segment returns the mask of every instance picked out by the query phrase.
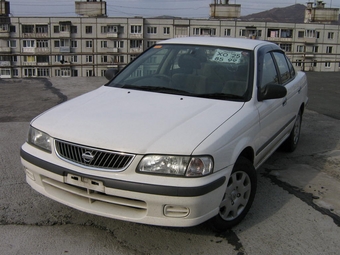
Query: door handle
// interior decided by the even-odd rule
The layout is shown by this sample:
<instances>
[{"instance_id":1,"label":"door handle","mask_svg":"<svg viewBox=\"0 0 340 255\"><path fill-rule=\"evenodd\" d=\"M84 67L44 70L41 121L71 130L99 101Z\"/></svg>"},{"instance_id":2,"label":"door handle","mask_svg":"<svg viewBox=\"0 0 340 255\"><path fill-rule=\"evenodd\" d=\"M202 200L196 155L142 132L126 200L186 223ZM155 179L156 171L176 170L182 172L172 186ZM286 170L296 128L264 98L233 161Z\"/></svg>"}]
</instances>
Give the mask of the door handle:
<instances>
[{"instance_id":1,"label":"door handle","mask_svg":"<svg viewBox=\"0 0 340 255\"><path fill-rule=\"evenodd\" d=\"M299 95L302 89L302 87L299 87L298 92Z\"/></svg>"},{"instance_id":2,"label":"door handle","mask_svg":"<svg viewBox=\"0 0 340 255\"><path fill-rule=\"evenodd\" d=\"M287 103L287 99L286 97L282 103L282 104L284 107Z\"/></svg>"}]
</instances>

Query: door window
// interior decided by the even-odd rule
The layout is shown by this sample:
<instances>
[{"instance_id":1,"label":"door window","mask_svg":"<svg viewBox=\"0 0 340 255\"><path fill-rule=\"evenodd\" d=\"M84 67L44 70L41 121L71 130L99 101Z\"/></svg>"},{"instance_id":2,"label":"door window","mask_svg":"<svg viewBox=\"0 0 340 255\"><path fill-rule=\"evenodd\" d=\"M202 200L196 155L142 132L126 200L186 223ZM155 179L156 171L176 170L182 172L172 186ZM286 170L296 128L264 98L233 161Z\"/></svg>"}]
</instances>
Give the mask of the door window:
<instances>
[{"instance_id":1,"label":"door window","mask_svg":"<svg viewBox=\"0 0 340 255\"><path fill-rule=\"evenodd\" d=\"M273 84L279 84L278 75L275 66L274 61L272 57L271 53L266 53L266 55L264 57L263 65L262 70L260 86L262 88L266 86L266 85L270 83Z\"/></svg>"}]
</instances>

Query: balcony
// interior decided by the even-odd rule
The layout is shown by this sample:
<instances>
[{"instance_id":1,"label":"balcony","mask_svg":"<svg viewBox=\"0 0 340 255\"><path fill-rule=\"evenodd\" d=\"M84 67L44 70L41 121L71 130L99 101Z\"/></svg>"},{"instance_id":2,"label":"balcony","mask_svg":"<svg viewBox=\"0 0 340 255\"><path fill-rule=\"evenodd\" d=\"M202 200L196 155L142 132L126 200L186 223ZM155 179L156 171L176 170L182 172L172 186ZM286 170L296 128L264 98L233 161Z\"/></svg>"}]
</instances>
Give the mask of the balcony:
<instances>
[{"instance_id":1,"label":"balcony","mask_svg":"<svg viewBox=\"0 0 340 255\"><path fill-rule=\"evenodd\" d=\"M23 62L23 65L26 66L35 66L36 64L35 60L33 63L33 61L31 62Z\"/></svg>"},{"instance_id":2,"label":"balcony","mask_svg":"<svg viewBox=\"0 0 340 255\"><path fill-rule=\"evenodd\" d=\"M142 53L143 51L143 49L141 48L130 48L130 53Z\"/></svg>"},{"instance_id":3,"label":"balcony","mask_svg":"<svg viewBox=\"0 0 340 255\"><path fill-rule=\"evenodd\" d=\"M47 62L37 62L37 65L40 66L46 66L50 64Z\"/></svg>"},{"instance_id":4,"label":"balcony","mask_svg":"<svg viewBox=\"0 0 340 255\"><path fill-rule=\"evenodd\" d=\"M143 34L131 34L130 32L129 37L130 38L143 38Z\"/></svg>"},{"instance_id":5,"label":"balcony","mask_svg":"<svg viewBox=\"0 0 340 255\"><path fill-rule=\"evenodd\" d=\"M71 47L69 46L61 46L60 49L60 53L70 53L71 51Z\"/></svg>"},{"instance_id":6,"label":"balcony","mask_svg":"<svg viewBox=\"0 0 340 255\"><path fill-rule=\"evenodd\" d=\"M292 38L288 38L274 37L267 37L267 40L273 42L292 42L293 40Z\"/></svg>"},{"instance_id":7,"label":"balcony","mask_svg":"<svg viewBox=\"0 0 340 255\"><path fill-rule=\"evenodd\" d=\"M10 35L9 32L0 32L0 38L9 38Z\"/></svg>"},{"instance_id":8,"label":"balcony","mask_svg":"<svg viewBox=\"0 0 340 255\"><path fill-rule=\"evenodd\" d=\"M118 33L116 32L108 32L107 34L107 38L118 38Z\"/></svg>"},{"instance_id":9,"label":"balcony","mask_svg":"<svg viewBox=\"0 0 340 255\"><path fill-rule=\"evenodd\" d=\"M71 36L71 35L70 31L60 31L59 33L59 37L62 38L70 38Z\"/></svg>"},{"instance_id":10,"label":"balcony","mask_svg":"<svg viewBox=\"0 0 340 255\"><path fill-rule=\"evenodd\" d=\"M315 37L305 37L303 38L298 38L298 42L303 42L307 44L315 44L317 40L317 38Z\"/></svg>"},{"instance_id":11,"label":"balcony","mask_svg":"<svg viewBox=\"0 0 340 255\"><path fill-rule=\"evenodd\" d=\"M4 67L12 65L11 64L11 62L9 61L0 61L0 67Z\"/></svg>"},{"instance_id":12,"label":"balcony","mask_svg":"<svg viewBox=\"0 0 340 255\"><path fill-rule=\"evenodd\" d=\"M37 47L39 48L36 48L35 52L38 53L49 53L50 51L51 50L47 47L43 47L45 48Z\"/></svg>"},{"instance_id":13,"label":"balcony","mask_svg":"<svg viewBox=\"0 0 340 255\"><path fill-rule=\"evenodd\" d=\"M0 52L3 53L11 53L11 48L9 47L4 47L0 46Z\"/></svg>"},{"instance_id":14,"label":"balcony","mask_svg":"<svg viewBox=\"0 0 340 255\"><path fill-rule=\"evenodd\" d=\"M120 52L120 49L118 48L108 48L108 53L116 53Z\"/></svg>"},{"instance_id":15,"label":"balcony","mask_svg":"<svg viewBox=\"0 0 340 255\"><path fill-rule=\"evenodd\" d=\"M35 53L36 48L34 47L23 47L22 50L23 53Z\"/></svg>"},{"instance_id":16,"label":"balcony","mask_svg":"<svg viewBox=\"0 0 340 255\"><path fill-rule=\"evenodd\" d=\"M315 56L315 54L311 52L306 52L305 54L305 58L314 58Z\"/></svg>"}]
</instances>

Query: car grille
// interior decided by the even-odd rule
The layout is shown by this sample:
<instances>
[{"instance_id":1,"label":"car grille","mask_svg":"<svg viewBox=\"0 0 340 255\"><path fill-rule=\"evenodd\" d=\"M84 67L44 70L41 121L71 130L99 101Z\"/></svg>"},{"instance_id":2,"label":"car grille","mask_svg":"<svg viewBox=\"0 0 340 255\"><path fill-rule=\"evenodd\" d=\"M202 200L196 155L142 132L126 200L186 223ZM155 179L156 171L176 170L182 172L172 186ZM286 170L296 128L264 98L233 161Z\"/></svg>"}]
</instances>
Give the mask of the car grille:
<instances>
[{"instance_id":1,"label":"car grille","mask_svg":"<svg viewBox=\"0 0 340 255\"><path fill-rule=\"evenodd\" d=\"M76 144L58 140L56 140L55 144L57 155L61 158L72 163L92 168L107 170L117 171L124 170L133 161L134 155L130 154L117 152L98 149Z\"/></svg>"}]
</instances>

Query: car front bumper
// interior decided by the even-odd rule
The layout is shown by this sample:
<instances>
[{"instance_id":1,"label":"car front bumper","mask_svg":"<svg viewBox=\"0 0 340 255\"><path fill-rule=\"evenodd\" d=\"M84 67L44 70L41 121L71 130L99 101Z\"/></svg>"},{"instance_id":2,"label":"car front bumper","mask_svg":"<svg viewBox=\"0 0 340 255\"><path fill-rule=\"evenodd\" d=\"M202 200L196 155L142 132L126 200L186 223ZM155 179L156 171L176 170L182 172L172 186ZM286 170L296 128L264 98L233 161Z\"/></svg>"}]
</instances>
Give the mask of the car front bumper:
<instances>
[{"instance_id":1,"label":"car front bumper","mask_svg":"<svg viewBox=\"0 0 340 255\"><path fill-rule=\"evenodd\" d=\"M110 174L104 175L93 175L72 169L72 167L68 167L43 159L30 151L38 150L25 143L21 149L21 161L24 167L28 184L34 189L40 193L54 200L79 210L93 214L126 221L155 225L179 227L185 227L197 225L205 221L218 214L220 201L221 201L226 187L226 178L231 171L229 168L224 171L220 171L209 177L193 178L185 178L189 185L183 186L178 186L177 178L165 177L167 184L159 184L122 180L110 178ZM203 179L207 180L206 184L202 184ZM199 185L195 185L195 183L202 183Z\"/></svg>"}]
</instances>

